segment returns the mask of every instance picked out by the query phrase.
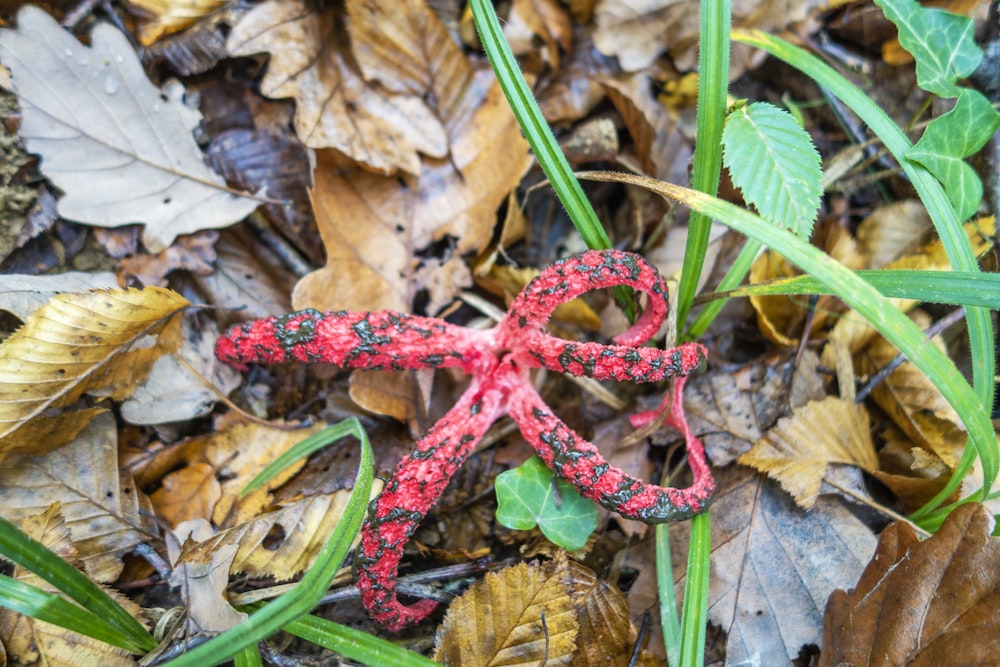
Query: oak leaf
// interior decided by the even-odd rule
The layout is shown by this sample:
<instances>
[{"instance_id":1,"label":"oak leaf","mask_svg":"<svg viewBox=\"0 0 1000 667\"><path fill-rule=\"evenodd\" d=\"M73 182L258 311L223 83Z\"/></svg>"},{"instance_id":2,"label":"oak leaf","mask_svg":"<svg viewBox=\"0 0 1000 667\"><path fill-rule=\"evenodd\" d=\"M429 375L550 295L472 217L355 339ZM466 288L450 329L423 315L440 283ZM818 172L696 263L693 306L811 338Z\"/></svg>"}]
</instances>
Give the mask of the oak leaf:
<instances>
[{"instance_id":1,"label":"oak leaf","mask_svg":"<svg viewBox=\"0 0 1000 667\"><path fill-rule=\"evenodd\" d=\"M795 499L797 504L806 509L813 507L819 494L823 478L829 464L836 463L855 465L870 473L878 469L879 463L870 434L868 413L863 406L852 401L836 397L828 397L795 410L791 417L781 419L752 449L738 458L739 463L753 467L779 482Z\"/></svg>"},{"instance_id":2,"label":"oak leaf","mask_svg":"<svg viewBox=\"0 0 1000 667\"><path fill-rule=\"evenodd\" d=\"M59 503L79 559L89 576L99 582L115 581L122 569L122 557L131 552L136 545L157 540L157 533L152 521L152 508L128 477L119 472L117 434L114 417L102 410L71 444L41 456L15 455L9 457L0 468L0 513L13 523L43 511L54 503Z\"/></svg>"},{"instance_id":3,"label":"oak leaf","mask_svg":"<svg viewBox=\"0 0 1000 667\"><path fill-rule=\"evenodd\" d=\"M79 43L43 11L28 4L18 12L18 30L0 30L0 60L9 68L22 110L20 134L29 150L42 156L40 170L65 193L57 205L61 217L103 227L113 227L141 222L146 224L143 241L153 253L168 247L178 235L227 226L249 215L258 206L255 200L230 194L221 178L207 167L191 133L200 116L182 105L176 86L169 95L151 85L125 35L107 24L98 24L92 34L90 48Z\"/></svg>"},{"instance_id":4,"label":"oak leaf","mask_svg":"<svg viewBox=\"0 0 1000 667\"><path fill-rule=\"evenodd\" d=\"M990 536L996 520L984 506L966 503L953 511L933 537L920 542L910 524L895 522L881 533L877 550L852 591L835 590L830 597L825 614L820 666L846 665L934 667L995 664L1000 650L1000 539Z\"/></svg>"},{"instance_id":5,"label":"oak leaf","mask_svg":"<svg viewBox=\"0 0 1000 667\"><path fill-rule=\"evenodd\" d=\"M178 313L189 304L183 297L169 290L152 287L144 289L113 290L56 296L31 316L22 327L0 345L0 459L14 451L25 450L41 453L69 442L89 421L92 411L67 409L85 393L104 392L119 400L129 395L157 358L177 342Z\"/></svg>"}]
</instances>

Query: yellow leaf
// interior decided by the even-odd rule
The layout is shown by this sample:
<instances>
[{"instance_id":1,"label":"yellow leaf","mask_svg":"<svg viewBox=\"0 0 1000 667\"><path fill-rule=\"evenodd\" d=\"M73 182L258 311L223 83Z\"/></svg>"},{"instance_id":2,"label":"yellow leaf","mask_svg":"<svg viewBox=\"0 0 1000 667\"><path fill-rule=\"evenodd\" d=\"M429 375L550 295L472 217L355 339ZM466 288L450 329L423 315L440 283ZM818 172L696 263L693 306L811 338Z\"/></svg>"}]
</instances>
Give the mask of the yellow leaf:
<instances>
[{"instance_id":1,"label":"yellow leaf","mask_svg":"<svg viewBox=\"0 0 1000 667\"><path fill-rule=\"evenodd\" d=\"M564 582L569 574L565 558L557 568L524 563L489 574L452 603L438 632L434 659L445 664L467 667L543 664L553 666L570 664L575 651L578 627L572 599Z\"/></svg>"},{"instance_id":2,"label":"yellow leaf","mask_svg":"<svg viewBox=\"0 0 1000 667\"><path fill-rule=\"evenodd\" d=\"M827 465L831 463L851 464L870 472L878 470L878 461L869 432L869 418L863 406L837 397L829 397L820 401L813 401L794 411L792 416L781 420L749 451L738 459L739 463L753 467L778 481L784 489L792 495L800 506L808 509L815 503Z\"/></svg>"},{"instance_id":3,"label":"yellow leaf","mask_svg":"<svg viewBox=\"0 0 1000 667\"><path fill-rule=\"evenodd\" d=\"M56 296L30 316L23 326L0 345L0 459L14 451L26 449L38 454L41 442L49 450L71 441L87 422L71 411L62 412L87 392L106 392L118 401L127 396L148 371L154 361L176 343L179 320L175 316L189 303L182 296L165 289L152 287L144 289L113 290ZM38 439L43 432L48 440Z\"/></svg>"},{"instance_id":4,"label":"yellow leaf","mask_svg":"<svg viewBox=\"0 0 1000 667\"><path fill-rule=\"evenodd\" d=\"M162 479L162 486L155 492L150 497L158 516L174 527L183 521L198 518L209 519L222 493L220 485L215 475L215 469L207 463L196 463L180 470L169 473Z\"/></svg>"}]
</instances>

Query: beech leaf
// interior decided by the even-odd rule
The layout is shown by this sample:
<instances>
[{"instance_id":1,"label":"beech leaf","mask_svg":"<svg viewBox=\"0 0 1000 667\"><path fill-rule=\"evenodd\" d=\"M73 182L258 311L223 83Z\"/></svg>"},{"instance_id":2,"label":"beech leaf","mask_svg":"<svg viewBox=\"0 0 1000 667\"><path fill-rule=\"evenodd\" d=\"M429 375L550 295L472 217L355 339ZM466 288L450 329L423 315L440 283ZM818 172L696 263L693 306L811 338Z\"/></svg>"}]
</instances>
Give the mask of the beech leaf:
<instances>
[{"instance_id":1,"label":"beech leaf","mask_svg":"<svg viewBox=\"0 0 1000 667\"><path fill-rule=\"evenodd\" d=\"M908 523L894 522L880 534L877 550L852 591L835 590L826 606L820 666L848 665L934 667L995 664L1000 648L1000 539L990 536L996 520L983 505L969 503L956 508L933 537L921 542Z\"/></svg>"},{"instance_id":2,"label":"beech leaf","mask_svg":"<svg viewBox=\"0 0 1000 667\"><path fill-rule=\"evenodd\" d=\"M522 563L488 574L452 603L437 634L434 659L445 664L467 667L498 667L544 663L551 666L570 665L576 646L578 627L573 601L564 582L568 574L567 561L563 558L552 566Z\"/></svg>"},{"instance_id":3,"label":"beech leaf","mask_svg":"<svg viewBox=\"0 0 1000 667\"><path fill-rule=\"evenodd\" d=\"M572 486L562 480L556 480L558 494L553 493L552 486L554 476L538 456L533 456L517 468L501 473L495 481L498 502L497 519L502 525L519 530L531 530L536 524L549 540L569 551L581 550L597 525L598 511L595 503L582 497Z\"/></svg>"},{"instance_id":4,"label":"beech leaf","mask_svg":"<svg viewBox=\"0 0 1000 667\"><path fill-rule=\"evenodd\" d=\"M755 207L763 218L790 230L801 238L808 238L819 207L822 193L820 157L809 136L788 112L765 102L756 102L736 109L728 115L723 133L723 161L731 176L733 182L742 192L744 199Z\"/></svg>"},{"instance_id":5,"label":"beech leaf","mask_svg":"<svg viewBox=\"0 0 1000 667\"><path fill-rule=\"evenodd\" d=\"M147 224L142 241L153 253L165 249L178 235L228 226L252 213L258 202L229 193L222 179L207 167L191 132L200 118L175 98L160 91L149 82L127 37L109 24L99 24L93 29L90 48L79 43L45 12L28 4L18 12L18 30L0 30L0 59L9 69L22 111L20 134L29 150L42 156L40 169L64 194L57 205L61 217L107 228L140 222Z\"/></svg>"},{"instance_id":6,"label":"beech leaf","mask_svg":"<svg viewBox=\"0 0 1000 667\"><path fill-rule=\"evenodd\" d=\"M177 342L179 319L175 317L189 302L175 292L156 287L142 289L112 290L56 296L30 316L23 326L0 345L0 459L13 451L24 449L38 453L68 443L90 419L84 417L87 411L62 411L87 392L105 391L118 401L129 395L157 358Z\"/></svg>"}]
</instances>

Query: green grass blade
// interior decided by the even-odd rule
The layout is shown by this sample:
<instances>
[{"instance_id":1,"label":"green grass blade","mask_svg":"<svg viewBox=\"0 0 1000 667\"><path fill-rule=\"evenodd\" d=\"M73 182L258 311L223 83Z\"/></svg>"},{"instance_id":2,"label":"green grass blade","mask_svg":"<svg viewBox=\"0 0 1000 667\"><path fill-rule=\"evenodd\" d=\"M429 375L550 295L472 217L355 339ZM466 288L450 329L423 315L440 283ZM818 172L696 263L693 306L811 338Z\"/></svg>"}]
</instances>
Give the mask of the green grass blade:
<instances>
[{"instance_id":1,"label":"green grass blade","mask_svg":"<svg viewBox=\"0 0 1000 667\"><path fill-rule=\"evenodd\" d=\"M150 647L143 643L137 643L135 639L121 631L97 615L93 614L60 596L4 575L0 575L0 604L16 612L104 642L138 654L145 653Z\"/></svg>"},{"instance_id":2,"label":"green grass blade","mask_svg":"<svg viewBox=\"0 0 1000 667\"><path fill-rule=\"evenodd\" d=\"M258 646L255 644L246 647L233 656L235 667L263 667L263 663Z\"/></svg>"},{"instance_id":3,"label":"green grass blade","mask_svg":"<svg viewBox=\"0 0 1000 667\"><path fill-rule=\"evenodd\" d=\"M288 624L285 628L287 632L342 655L350 659L375 667L380 667L390 665L394 667L432 667L440 664L397 645L362 631L311 615L306 615Z\"/></svg>"},{"instance_id":4,"label":"green grass blade","mask_svg":"<svg viewBox=\"0 0 1000 667\"><path fill-rule=\"evenodd\" d=\"M700 0L699 82L696 137L691 180L692 188L713 195L717 194L722 164L722 136L725 120L730 54L731 0ZM691 213L676 307L678 327L682 331L693 302L710 238L711 220L698 212Z\"/></svg>"},{"instance_id":5,"label":"green grass blade","mask_svg":"<svg viewBox=\"0 0 1000 667\"><path fill-rule=\"evenodd\" d=\"M756 256L762 247L760 243L753 239L748 238L736 259L718 286L718 292L724 292L738 287L748 273ZM707 329L726 303L726 299L718 299L707 303L698 314L685 335L685 338L698 339Z\"/></svg>"},{"instance_id":6,"label":"green grass blade","mask_svg":"<svg viewBox=\"0 0 1000 667\"><path fill-rule=\"evenodd\" d=\"M682 631L681 657L678 664L684 667L702 667L704 663L704 653L707 623L707 609L709 586L711 539L711 526L710 511L692 518L689 546L689 553L682 616Z\"/></svg>"},{"instance_id":7,"label":"green grass blade","mask_svg":"<svg viewBox=\"0 0 1000 667\"><path fill-rule=\"evenodd\" d=\"M629 183L645 187L700 211L773 249L798 267L805 269L823 285L866 319L928 377L958 414L967 428L972 446L967 447L949 485L958 486L977 455L981 458L985 488L989 489L996 477L1000 457L988 410L949 358L925 338L921 330L865 280L821 251L784 230L776 228L752 213L732 204L683 187L629 174L590 172L579 176L599 180Z\"/></svg>"},{"instance_id":8,"label":"green grass blade","mask_svg":"<svg viewBox=\"0 0 1000 667\"><path fill-rule=\"evenodd\" d=\"M668 665L680 665L681 637L681 631L679 615L672 573L669 528L669 524L657 524L655 528L655 537L656 569L661 625Z\"/></svg>"},{"instance_id":9,"label":"green grass blade","mask_svg":"<svg viewBox=\"0 0 1000 667\"><path fill-rule=\"evenodd\" d=\"M922 302L1000 309L1000 274L990 273L911 270L859 270L857 275L876 288L886 297L911 299ZM833 291L811 276L806 275L740 287L719 295L728 298L756 295L790 295L833 294Z\"/></svg>"},{"instance_id":10,"label":"green grass blade","mask_svg":"<svg viewBox=\"0 0 1000 667\"><path fill-rule=\"evenodd\" d=\"M493 6L488 0L471 0L470 4L474 21L485 51L511 108L539 163L564 207L589 248L596 249L610 249L611 243L593 208L560 148L521 72L516 60L505 39Z\"/></svg>"},{"instance_id":11,"label":"green grass blade","mask_svg":"<svg viewBox=\"0 0 1000 667\"><path fill-rule=\"evenodd\" d=\"M357 418L352 417L338 424L343 435L353 435L361 442L361 457L354 487L342 517L317 556L315 561L296 587L278 599L255 612L246 620L168 663L172 667L202 667L226 661L243 649L262 640L311 610L318 604L347 554L353 539L360 529L371 492L373 477L373 456L368 438Z\"/></svg>"},{"instance_id":12,"label":"green grass blade","mask_svg":"<svg viewBox=\"0 0 1000 667\"><path fill-rule=\"evenodd\" d=\"M123 636L129 638L132 645L149 651L156 646L156 642L144 627L106 592L84 574L39 542L26 534L16 525L0 517L0 555L34 573L83 607L83 609L97 617L99 622L116 629Z\"/></svg>"},{"instance_id":13,"label":"green grass blade","mask_svg":"<svg viewBox=\"0 0 1000 667\"><path fill-rule=\"evenodd\" d=\"M282 471L299 460L305 458L341 438L353 433L352 427L345 422L341 422L315 433L299 442L270 463L243 488L240 494L242 496L250 493L264 485Z\"/></svg>"},{"instance_id":14,"label":"green grass blade","mask_svg":"<svg viewBox=\"0 0 1000 667\"><path fill-rule=\"evenodd\" d=\"M979 270L968 239L957 216L940 183L923 167L905 157L912 146L905 134L868 96L833 69L807 52L780 39L758 31L735 31L733 39L761 49L801 71L840 99L867 124L899 163L911 181L932 220L953 268L958 271L974 272ZM923 357L921 368L939 387L962 418L969 432L975 451L967 447L949 482L940 493L912 516L916 520L939 506L959 485L971 468L977 453L982 461L984 485L977 497L984 497L990 490L998 472L997 446L988 417L993 398L995 365L992 324L989 311L983 308L968 308L967 314L973 374L974 393L968 395L956 385L957 380L947 371L948 385L943 386L934 380L946 376L928 372L931 366L938 366L939 362ZM891 332L881 326L876 326L888 338Z\"/></svg>"}]
</instances>

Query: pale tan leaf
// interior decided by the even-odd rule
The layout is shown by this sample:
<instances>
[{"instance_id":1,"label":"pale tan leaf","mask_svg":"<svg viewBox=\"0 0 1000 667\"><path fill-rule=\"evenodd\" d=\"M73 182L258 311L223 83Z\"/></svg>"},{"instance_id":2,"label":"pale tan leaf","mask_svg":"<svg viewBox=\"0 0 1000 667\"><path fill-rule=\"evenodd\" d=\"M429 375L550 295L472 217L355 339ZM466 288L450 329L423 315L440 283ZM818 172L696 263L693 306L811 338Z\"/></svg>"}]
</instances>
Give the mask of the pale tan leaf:
<instances>
[{"instance_id":1,"label":"pale tan leaf","mask_svg":"<svg viewBox=\"0 0 1000 667\"><path fill-rule=\"evenodd\" d=\"M375 170L389 174L400 169L413 175L420 172L420 154L443 158L448 152L448 138L442 123L419 95L394 93L383 86L367 84L346 50L349 40L338 21L336 4L318 14L300 0L270 0L252 9L234 28L226 45L232 56L271 53L271 60L260 90L266 95L275 98L292 97L296 99L295 128L300 139L311 148L334 148Z\"/></svg>"},{"instance_id":2,"label":"pale tan leaf","mask_svg":"<svg viewBox=\"0 0 1000 667\"><path fill-rule=\"evenodd\" d=\"M127 37L106 23L93 29L90 48L79 43L53 19L38 8L26 4L18 13L18 30L0 30L0 59L11 71L22 112L20 133L29 150L42 156L40 169L64 194L58 204L61 217L103 227L113 227L140 222L145 223L144 244L155 253L170 245L178 235L227 226L249 215L257 207L257 201L227 193L223 180L207 167L191 133L200 116L184 107L177 96L164 94L149 82Z\"/></svg>"},{"instance_id":3,"label":"pale tan leaf","mask_svg":"<svg viewBox=\"0 0 1000 667\"><path fill-rule=\"evenodd\" d=\"M933 229L930 219L923 205L918 200L905 200L880 206L859 224L856 234L861 249L867 256L866 268L880 268L899 257L916 253Z\"/></svg>"},{"instance_id":4,"label":"pale tan leaf","mask_svg":"<svg viewBox=\"0 0 1000 667\"><path fill-rule=\"evenodd\" d=\"M5 310L24 320L53 297L59 294L85 292L96 289L108 289L117 288L118 284L113 272L88 273L82 272L67 272L53 275L32 275L10 274L0 275L0 310Z\"/></svg>"},{"instance_id":5,"label":"pale tan leaf","mask_svg":"<svg viewBox=\"0 0 1000 667\"><path fill-rule=\"evenodd\" d=\"M803 645L821 643L823 620L823 608L831 592L859 575L875 548L876 539L868 527L836 498L827 494L820 497L811 511L803 512L777 485L741 465L713 469L718 486L712 510L712 568L708 601L709 619L727 632L726 657L729 664L787 665L797 657ZM686 563L691 522L671 524L671 542L675 564ZM678 598L682 597L685 579L674 582Z\"/></svg>"},{"instance_id":6,"label":"pale tan leaf","mask_svg":"<svg viewBox=\"0 0 1000 667\"><path fill-rule=\"evenodd\" d=\"M852 591L834 590L826 607L820 666L847 665L933 667L995 664L1000 647L1000 616L996 613L1000 600L1000 540L991 535L996 520L984 506L970 503L955 509L935 535L921 542L909 524L893 522L880 536L877 550Z\"/></svg>"},{"instance_id":7,"label":"pale tan leaf","mask_svg":"<svg viewBox=\"0 0 1000 667\"><path fill-rule=\"evenodd\" d=\"M47 430L51 439L42 441L47 448L56 447L72 439L74 431L59 428L59 413L87 392L106 392L118 400L128 395L159 356L175 343L178 321L175 317L188 303L182 296L168 290L153 287L142 290L113 290L55 297L31 316L21 328L0 345L0 458L14 450L40 450L39 429Z\"/></svg>"},{"instance_id":8,"label":"pale tan leaf","mask_svg":"<svg viewBox=\"0 0 1000 667\"><path fill-rule=\"evenodd\" d=\"M211 561L210 554L228 545L239 545L231 569L231 573L244 573L254 577L271 576L278 580L287 580L308 568L343 514L351 489L293 502L276 511L230 529L222 531L208 539L197 543L190 542L185 545L177 563L194 563ZM378 483L373 486L371 498L377 497L383 484Z\"/></svg>"},{"instance_id":9,"label":"pale tan leaf","mask_svg":"<svg viewBox=\"0 0 1000 667\"><path fill-rule=\"evenodd\" d=\"M541 565L523 563L488 574L452 603L437 634L434 659L444 664L467 667L539 664L544 660L547 665L569 665L576 647L578 628L572 600L564 582L569 573L565 559L561 567L554 570Z\"/></svg>"},{"instance_id":10,"label":"pale tan leaf","mask_svg":"<svg viewBox=\"0 0 1000 667\"><path fill-rule=\"evenodd\" d=\"M891 425L880 434L884 444L879 451L880 469L872 473L881 480L908 509L915 510L933 498L944 486L951 473L951 468L936 455L914 445L912 440L896 426Z\"/></svg>"},{"instance_id":11,"label":"pale tan leaf","mask_svg":"<svg viewBox=\"0 0 1000 667\"><path fill-rule=\"evenodd\" d=\"M3 607L0 611L0 639L17 665L41 665L50 666L96 664L122 667L135 664L129 653L125 650L19 614ZM37 540L64 559L75 564L78 555L57 501L40 514L25 517L21 524L22 531ZM30 571L16 566L12 577L22 582L52 593L58 592L53 586ZM140 613L139 607L115 591L107 591L136 616Z\"/></svg>"},{"instance_id":12,"label":"pale tan leaf","mask_svg":"<svg viewBox=\"0 0 1000 667\"><path fill-rule=\"evenodd\" d=\"M212 551L200 551L197 556L179 564L176 559L180 552L175 550L175 546L187 543L189 539L197 541L196 532L203 537L211 534L211 526L204 520L193 520L179 524L168 540L168 551L173 569L171 573L170 584L180 588L188 607L187 630L192 633L205 632L222 632L244 620L248 614L235 611L226 598L230 569L238 548L236 543L225 544Z\"/></svg>"},{"instance_id":13,"label":"pale tan leaf","mask_svg":"<svg viewBox=\"0 0 1000 667\"><path fill-rule=\"evenodd\" d=\"M0 513L9 520L17 522L27 516L41 512L58 501L79 557L90 577L101 582L113 581L122 569L121 558L132 551L135 545L157 540L157 531L152 521L152 508L127 477L120 474L118 469L117 436L114 418L104 411L84 429L73 443L42 456L12 455L0 469Z\"/></svg>"},{"instance_id":14,"label":"pale tan leaf","mask_svg":"<svg viewBox=\"0 0 1000 667\"><path fill-rule=\"evenodd\" d=\"M870 435L868 414L863 406L852 401L830 396L795 410L791 417L781 419L749 452L739 457L738 462L752 467L777 480L801 507L808 509L815 504L827 466L832 463L842 463L857 466L868 472L877 470L879 464Z\"/></svg>"},{"instance_id":15,"label":"pale tan leaf","mask_svg":"<svg viewBox=\"0 0 1000 667\"><path fill-rule=\"evenodd\" d=\"M546 46L545 58L555 72L560 70L560 50L569 51L571 46L573 29L569 14L554 0L515 0L511 8L510 13L504 27L505 35L510 43L511 29L523 24L528 35L521 50L511 43L511 48L516 55L537 51L532 38L538 36Z\"/></svg>"}]
</instances>

